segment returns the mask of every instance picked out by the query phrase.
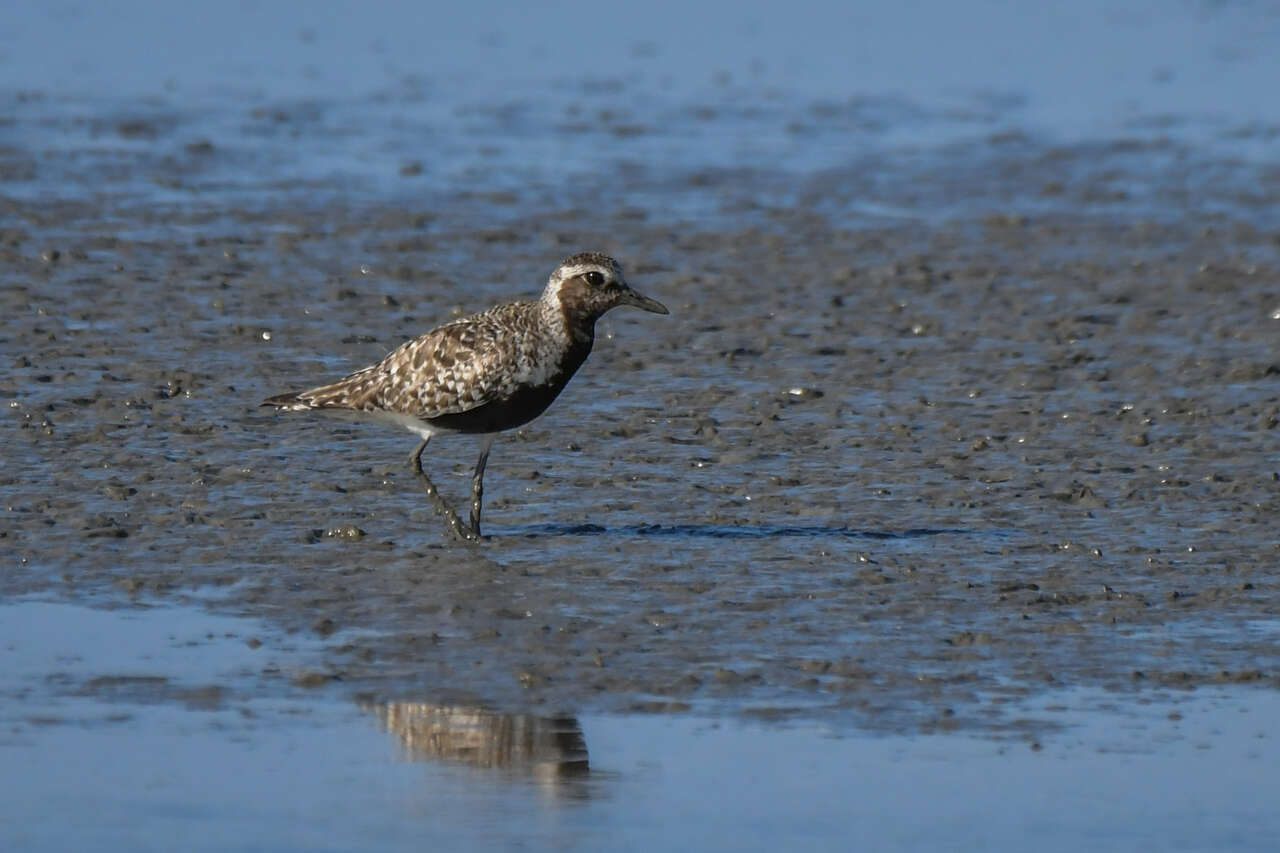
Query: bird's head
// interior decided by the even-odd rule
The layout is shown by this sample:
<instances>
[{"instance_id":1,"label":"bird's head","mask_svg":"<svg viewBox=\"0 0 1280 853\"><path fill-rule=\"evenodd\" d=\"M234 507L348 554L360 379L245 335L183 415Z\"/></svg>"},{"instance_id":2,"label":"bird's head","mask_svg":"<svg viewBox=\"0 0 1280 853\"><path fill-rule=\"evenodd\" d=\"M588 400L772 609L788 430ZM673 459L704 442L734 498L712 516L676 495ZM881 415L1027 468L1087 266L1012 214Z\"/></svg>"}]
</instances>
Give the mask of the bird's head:
<instances>
[{"instance_id":1,"label":"bird's head","mask_svg":"<svg viewBox=\"0 0 1280 853\"><path fill-rule=\"evenodd\" d=\"M668 309L660 303L636 292L628 285L618 262L608 255L596 252L583 252L565 259L550 276L543 298L559 307L570 326L590 325L603 314L615 307L629 305L657 314L669 314Z\"/></svg>"}]
</instances>

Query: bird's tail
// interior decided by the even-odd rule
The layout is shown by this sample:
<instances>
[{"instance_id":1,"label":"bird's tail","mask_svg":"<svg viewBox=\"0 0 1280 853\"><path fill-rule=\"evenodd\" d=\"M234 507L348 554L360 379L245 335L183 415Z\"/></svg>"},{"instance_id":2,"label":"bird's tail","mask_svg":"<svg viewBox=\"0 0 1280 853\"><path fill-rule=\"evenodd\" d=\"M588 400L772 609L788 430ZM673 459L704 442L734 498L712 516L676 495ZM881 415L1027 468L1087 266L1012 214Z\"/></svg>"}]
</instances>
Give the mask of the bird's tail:
<instances>
[{"instance_id":1,"label":"bird's tail","mask_svg":"<svg viewBox=\"0 0 1280 853\"><path fill-rule=\"evenodd\" d=\"M377 391L377 383L372 381L374 368L366 368L333 383L297 392L291 392L272 396L264 400L260 405L274 407L281 411L300 411L316 409L348 409L355 410L368 409Z\"/></svg>"},{"instance_id":2,"label":"bird's tail","mask_svg":"<svg viewBox=\"0 0 1280 853\"><path fill-rule=\"evenodd\" d=\"M282 411L299 411L314 408L305 398L306 392L289 392L269 397L259 404L263 407L274 407Z\"/></svg>"}]
</instances>

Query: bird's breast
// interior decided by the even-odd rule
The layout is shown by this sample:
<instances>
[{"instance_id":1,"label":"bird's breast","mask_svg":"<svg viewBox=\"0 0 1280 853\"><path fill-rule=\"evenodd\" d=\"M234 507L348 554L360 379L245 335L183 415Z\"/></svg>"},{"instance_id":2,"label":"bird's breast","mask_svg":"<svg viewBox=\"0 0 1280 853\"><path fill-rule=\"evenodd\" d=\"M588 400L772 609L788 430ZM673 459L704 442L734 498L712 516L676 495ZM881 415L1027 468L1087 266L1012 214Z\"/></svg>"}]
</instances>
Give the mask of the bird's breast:
<instances>
[{"instance_id":1,"label":"bird's breast","mask_svg":"<svg viewBox=\"0 0 1280 853\"><path fill-rule=\"evenodd\" d=\"M448 414L427 420L431 425L441 429L465 433L491 433L515 428L524 425L544 412L560 393L589 354L591 348L589 343L576 345L554 352L539 353L542 357L528 362L526 368L518 372L500 395L475 408L462 412Z\"/></svg>"}]
</instances>

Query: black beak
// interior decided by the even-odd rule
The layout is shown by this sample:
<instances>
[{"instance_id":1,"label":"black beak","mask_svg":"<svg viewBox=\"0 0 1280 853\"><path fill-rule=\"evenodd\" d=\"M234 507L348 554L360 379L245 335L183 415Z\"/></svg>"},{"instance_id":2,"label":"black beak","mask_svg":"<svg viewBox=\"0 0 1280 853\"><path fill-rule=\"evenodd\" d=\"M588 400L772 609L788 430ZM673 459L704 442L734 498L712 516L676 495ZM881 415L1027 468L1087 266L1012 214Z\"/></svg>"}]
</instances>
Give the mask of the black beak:
<instances>
[{"instance_id":1,"label":"black beak","mask_svg":"<svg viewBox=\"0 0 1280 853\"><path fill-rule=\"evenodd\" d=\"M627 287L619 296L618 303L622 305L630 305L652 313L665 315L670 313L663 304L644 296Z\"/></svg>"}]
</instances>

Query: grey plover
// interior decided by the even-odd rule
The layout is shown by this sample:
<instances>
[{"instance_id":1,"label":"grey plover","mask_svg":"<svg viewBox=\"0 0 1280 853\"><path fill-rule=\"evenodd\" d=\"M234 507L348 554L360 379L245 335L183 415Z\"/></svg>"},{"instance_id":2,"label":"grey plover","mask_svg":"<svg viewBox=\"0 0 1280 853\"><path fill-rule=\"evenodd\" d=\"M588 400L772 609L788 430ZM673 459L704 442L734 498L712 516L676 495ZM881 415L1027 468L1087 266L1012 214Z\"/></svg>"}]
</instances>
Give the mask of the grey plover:
<instances>
[{"instance_id":1,"label":"grey plover","mask_svg":"<svg viewBox=\"0 0 1280 853\"><path fill-rule=\"evenodd\" d=\"M495 433L524 425L545 411L589 355L593 345L596 321L610 309L628 304L659 315L669 313L665 306L630 289L616 260L602 253L586 252L567 257L553 272L539 300L507 303L445 324L396 348L380 361L328 385L272 396L261 404L283 411L330 410L353 413L407 428L422 439L409 458L413 470L426 481L428 494L458 537L479 538L484 473ZM466 528L442 499L422 467L421 456L432 436L444 433L482 434L482 449L472 477L470 527Z\"/></svg>"}]
</instances>

